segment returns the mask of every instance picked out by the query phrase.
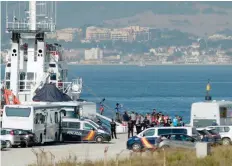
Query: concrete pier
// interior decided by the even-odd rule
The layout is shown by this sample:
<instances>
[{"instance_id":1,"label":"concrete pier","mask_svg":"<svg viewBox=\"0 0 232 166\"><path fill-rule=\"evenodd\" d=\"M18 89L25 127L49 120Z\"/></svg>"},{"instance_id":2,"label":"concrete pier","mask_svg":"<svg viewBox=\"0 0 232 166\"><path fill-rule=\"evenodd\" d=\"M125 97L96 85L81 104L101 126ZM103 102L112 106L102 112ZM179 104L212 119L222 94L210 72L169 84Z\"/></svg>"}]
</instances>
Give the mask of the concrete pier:
<instances>
[{"instance_id":1,"label":"concrete pier","mask_svg":"<svg viewBox=\"0 0 232 166\"><path fill-rule=\"evenodd\" d=\"M113 158L115 159L116 154L120 152L121 150L125 149L121 155L119 156L124 157L125 157L129 156L129 152L126 148L127 134L120 134L116 140L114 139L109 143L100 144L92 143L80 143L72 144L68 143L57 145L53 145L37 146L33 147L34 151L39 151L39 149L44 149L45 152L51 152L55 157L55 161L58 161L62 159L66 158L70 155L75 156L77 157L78 161L91 160L99 160L104 159L104 150L106 146L109 146L107 157L108 159ZM1 165L6 166L28 166L28 164L31 164L36 162L36 157L32 151L32 148L10 148L11 149L3 150L1 153Z\"/></svg>"}]
</instances>

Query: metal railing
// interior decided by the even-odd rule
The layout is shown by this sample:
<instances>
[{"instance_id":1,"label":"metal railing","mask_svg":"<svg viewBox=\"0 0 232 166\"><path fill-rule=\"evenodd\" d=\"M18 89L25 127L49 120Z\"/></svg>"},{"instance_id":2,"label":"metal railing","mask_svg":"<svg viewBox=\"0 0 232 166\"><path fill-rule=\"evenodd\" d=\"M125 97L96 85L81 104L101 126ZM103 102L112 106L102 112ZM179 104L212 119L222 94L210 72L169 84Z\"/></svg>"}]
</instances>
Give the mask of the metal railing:
<instances>
[{"instance_id":1,"label":"metal railing","mask_svg":"<svg viewBox=\"0 0 232 166\"><path fill-rule=\"evenodd\" d=\"M6 27L7 30L10 31L14 30L23 31L30 31L30 23L20 22L7 22ZM36 30L40 30L48 32L53 32L55 29L55 24L53 23L36 23Z\"/></svg>"}]
</instances>

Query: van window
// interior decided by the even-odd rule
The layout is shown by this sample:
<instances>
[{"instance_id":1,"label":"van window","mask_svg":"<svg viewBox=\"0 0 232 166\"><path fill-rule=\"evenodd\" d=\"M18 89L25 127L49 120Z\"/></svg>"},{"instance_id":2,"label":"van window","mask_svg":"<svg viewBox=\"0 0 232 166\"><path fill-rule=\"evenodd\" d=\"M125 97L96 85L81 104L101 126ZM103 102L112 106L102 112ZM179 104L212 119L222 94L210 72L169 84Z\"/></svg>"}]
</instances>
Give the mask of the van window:
<instances>
[{"instance_id":1,"label":"van window","mask_svg":"<svg viewBox=\"0 0 232 166\"><path fill-rule=\"evenodd\" d=\"M224 127L224 131L226 132L229 132L230 130L230 128L228 127Z\"/></svg>"},{"instance_id":2,"label":"van window","mask_svg":"<svg viewBox=\"0 0 232 166\"><path fill-rule=\"evenodd\" d=\"M144 138L145 137L152 136L154 136L155 132L155 129L150 129L146 131L143 133Z\"/></svg>"},{"instance_id":3,"label":"van window","mask_svg":"<svg viewBox=\"0 0 232 166\"><path fill-rule=\"evenodd\" d=\"M169 128L171 129L158 129L158 135L169 134L169 133L182 134L187 134L187 129L180 129L176 128L178 129L174 128Z\"/></svg>"},{"instance_id":4,"label":"van window","mask_svg":"<svg viewBox=\"0 0 232 166\"><path fill-rule=\"evenodd\" d=\"M172 129L173 134L174 133L183 134L187 134L187 129L174 129L176 128Z\"/></svg>"},{"instance_id":5,"label":"van window","mask_svg":"<svg viewBox=\"0 0 232 166\"><path fill-rule=\"evenodd\" d=\"M84 130L92 130L94 127L88 123L84 123Z\"/></svg>"},{"instance_id":6,"label":"van window","mask_svg":"<svg viewBox=\"0 0 232 166\"><path fill-rule=\"evenodd\" d=\"M160 135L172 133L172 129L158 129L158 135Z\"/></svg>"},{"instance_id":7,"label":"van window","mask_svg":"<svg viewBox=\"0 0 232 166\"><path fill-rule=\"evenodd\" d=\"M211 126L212 125L216 123L216 119L193 119L193 126L198 128L203 127Z\"/></svg>"},{"instance_id":8,"label":"van window","mask_svg":"<svg viewBox=\"0 0 232 166\"><path fill-rule=\"evenodd\" d=\"M212 128L216 128L215 129L218 133L223 132L229 132L230 130L230 128L228 127L216 127L216 126Z\"/></svg>"},{"instance_id":9,"label":"van window","mask_svg":"<svg viewBox=\"0 0 232 166\"><path fill-rule=\"evenodd\" d=\"M29 117L31 112L31 109L29 108L16 108L6 107L5 110L6 116L9 117Z\"/></svg>"},{"instance_id":10,"label":"van window","mask_svg":"<svg viewBox=\"0 0 232 166\"><path fill-rule=\"evenodd\" d=\"M68 122L69 129L70 128L80 129L80 122Z\"/></svg>"}]
</instances>

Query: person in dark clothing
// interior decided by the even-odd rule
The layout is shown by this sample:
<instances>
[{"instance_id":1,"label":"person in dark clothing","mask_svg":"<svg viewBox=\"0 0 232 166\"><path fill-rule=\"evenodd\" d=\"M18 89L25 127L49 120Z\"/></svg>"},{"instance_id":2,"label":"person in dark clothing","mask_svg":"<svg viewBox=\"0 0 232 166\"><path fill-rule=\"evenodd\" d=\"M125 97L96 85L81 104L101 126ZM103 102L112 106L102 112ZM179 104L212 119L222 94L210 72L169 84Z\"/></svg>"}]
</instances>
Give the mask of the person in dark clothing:
<instances>
[{"instance_id":1,"label":"person in dark clothing","mask_svg":"<svg viewBox=\"0 0 232 166\"><path fill-rule=\"evenodd\" d=\"M164 123L164 127L170 127L171 125L170 126L171 120L169 119Z\"/></svg>"},{"instance_id":2,"label":"person in dark clothing","mask_svg":"<svg viewBox=\"0 0 232 166\"><path fill-rule=\"evenodd\" d=\"M142 127L142 126L140 119L136 125L136 131L138 135L141 131Z\"/></svg>"},{"instance_id":3,"label":"person in dark clothing","mask_svg":"<svg viewBox=\"0 0 232 166\"><path fill-rule=\"evenodd\" d=\"M99 119L98 118L97 123L100 127L102 124L101 120Z\"/></svg>"},{"instance_id":4,"label":"person in dark clothing","mask_svg":"<svg viewBox=\"0 0 232 166\"><path fill-rule=\"evenodd\" d=\"M150 124L149 125L149 121L146 116L143 122L143 129L147 129Z\"/></svg>"},{"instance_id":5,"label":"person in dark clothing","mask_svg":"<svg viewBox=\"0 0 232 166\"><path fill-rule=\"evenodd\" d=\"M113 140L113 138L117 139L116 132L116 124L112 118L112 122L110 123L111 127L111 134Z\"/></svg>"},{"instance_id":6,"label":"person in dark clothing","mask_svg":"<svg viewBox=\"0 0 232 166\"><path fill-rule=\"evenodd\" d=\"M128 114L127 113L126 111L123 115L123 121L124 121L128 122L130 119Z\"/></svg>"},{"instance_id":7,"label":"person in dark clothing","mask_svg":"<svg viewBox=\"0 0 232 166\"><path fill-rule=\"evenodd\" d=\"M132 121L133 120L129 119L128 124L128 138L130 138L130 132L133 138L133 130L134 126Z\"/></svg>"}]
</instances>

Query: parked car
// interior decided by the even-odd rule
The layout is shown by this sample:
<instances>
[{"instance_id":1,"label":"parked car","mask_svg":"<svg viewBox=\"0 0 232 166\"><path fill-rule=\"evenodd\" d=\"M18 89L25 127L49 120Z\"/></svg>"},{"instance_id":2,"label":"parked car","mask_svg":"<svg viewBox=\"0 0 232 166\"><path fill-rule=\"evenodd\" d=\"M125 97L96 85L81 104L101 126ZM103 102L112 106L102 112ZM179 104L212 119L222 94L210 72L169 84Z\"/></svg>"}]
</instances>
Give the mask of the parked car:
<instances>
[{"instance_id":1,"label":"parked car","mask_svg":"<svg viewBox=\"0 0 232 166\"><path fill-rule=\"evenodd\" d=\"M21 139L20 135L17 134L17 129L9 129L3 128L2 130L1 128L1 133L0 140L2 140L6 141L6 144L7 148L16 147L20 145L21 143Z\"/></svg>"},{"instance_id":2,"label":"parked car","mask_svg":"<svg viewBox=\"0 0 232 166\"><path fill-rule=\"evenodd\" d=\"M127 142L127 149L135 151L139 151L145 148L147 149L151 149L156 146L156 141L158 137L159 136L155 135L155 129L153 128L149 128L145 130L139 134L135 136L129 138Z\"/></svg>"},{"instance_id":3,"label":"parked car","mask_svg":"<svg viewBox=\"0 0 232 166\"><path fill-rule=\"evenodd\" d=\"M1 150L5 149L6 147L7 149L7 145L6 141L2 140L1 141Z\"/></svg>"},{"instance_id":4,"label":"parked car","mask_svg":"<svg viewBox=\"0 0 232 166\"><path fill-rule=\"evenodd\" d=\"M195 148L196 143L201 140L198 140L192 137L185 134L164 134L166 135L161 135L157 141L158 147L161 148L186 148L191 149Z\"/></svg>"},{"instance_id":5,"label":"parked car","mask_svg":"<svg viewBox=\"0 0 232 166\"><path fill-rule=\"evenodd\" d=\"M185 126L181 127L152 127L147 129L143 131L137 135L128 139L127 144L127 149L135 151L138 151L145 148L153 148L153 146L156 146L157 140L161 134L162 135L175 133L180 134L185 134L193 137L197 139L200 139L200 136L195 127L188 127Z\"/></svg>"},{"instance_id":6,"label":"parked car","mask_svg":"<svg viewBox=\"0 0 232 166\"><path fill-rule=\"evenodd\" d=\"M215 141L212 135L213 134L211 134L204 128L197 128L198 133L201 135L201 141L203 142L207 142L211 144L212 145L216 144L215 143Z\"/></svg>"},{"instance_id":7,"label":"parked car","mask_svg":"<svg viewBox=\"0 0 232 166\"><path fill-rule=\"evenodd\" d=\"M35 134L30 131L24 130L18 130L18 134L20 135L21 144L19 145L22 147L30 147L36 144L37 143L36 136Z\"/></svg>"},{"instance_id":8,"label":"parked car","mask_svg":"<svg viewBox=\"0 0 232 166\"><path fill-rule=\"evenodd\" d=\"M206 129L211 135L214 140L215 144L222 144L222 140L220 135L215 129L211 128L206 128Z\"/></svg>"},{"instance_id":9,"label":"parked car","mask_svg":"<svg viewBox=\"0 0 232 166\"><path fill-rule=\"evenodd\" d=\"M209 126L209 128L212 128L216 130L220 135L222 140L222 144L225 145L231 145L232 143L232 126Z\"/></svg>"}]
</instances>

